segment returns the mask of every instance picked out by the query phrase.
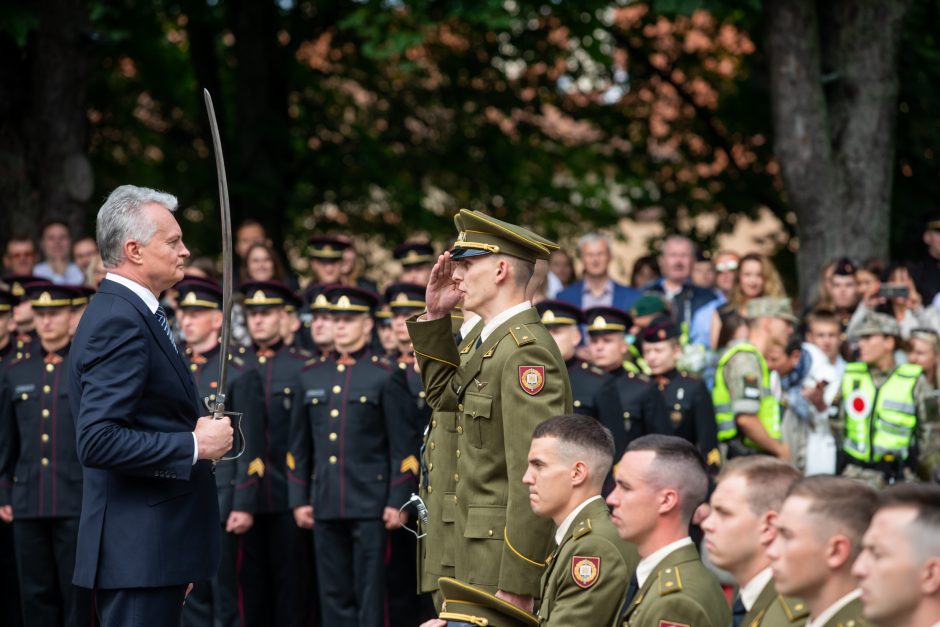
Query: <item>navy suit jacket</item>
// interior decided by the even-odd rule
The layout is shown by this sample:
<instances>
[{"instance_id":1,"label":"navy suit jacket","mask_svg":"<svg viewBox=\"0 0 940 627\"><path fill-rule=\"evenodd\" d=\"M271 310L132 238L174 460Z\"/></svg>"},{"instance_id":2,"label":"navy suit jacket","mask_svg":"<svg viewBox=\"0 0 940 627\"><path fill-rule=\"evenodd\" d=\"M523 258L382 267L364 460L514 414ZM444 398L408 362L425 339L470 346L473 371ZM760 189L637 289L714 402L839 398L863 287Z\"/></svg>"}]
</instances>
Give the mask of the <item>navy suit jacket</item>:
<instances>
[{"instance_id":1,"label":"navy suit jacket","mask_svg":"<svg viewBox=\"0 0 940 627\"><path fill-rule=\"evenodd\" d=\"M194 444L192 432L201 413L193 378L152 313L135 293L114 281L104 280L80 321L69 356L71 409L76 418L77 452L84 469L83 496L73 583L83 587L108 589L175 586L215 576L219 563L219 514L213 466L208 460L193 464Z\"/></svg>"},{"instance_id":2,"label":"navy suit jacket","mask_svg":"<svg viewBox=\"0 0 940 627\"><path fill-rule=\"evenodd\" d=\"M632 305L643 293L639 290L613 281L613 301L612 306L623 311L628 311ZM582 309L584 308L582 301L584 286L583 281L577 281L558 293L557 299L576 306Z\"/></svg>"}]
</instances>

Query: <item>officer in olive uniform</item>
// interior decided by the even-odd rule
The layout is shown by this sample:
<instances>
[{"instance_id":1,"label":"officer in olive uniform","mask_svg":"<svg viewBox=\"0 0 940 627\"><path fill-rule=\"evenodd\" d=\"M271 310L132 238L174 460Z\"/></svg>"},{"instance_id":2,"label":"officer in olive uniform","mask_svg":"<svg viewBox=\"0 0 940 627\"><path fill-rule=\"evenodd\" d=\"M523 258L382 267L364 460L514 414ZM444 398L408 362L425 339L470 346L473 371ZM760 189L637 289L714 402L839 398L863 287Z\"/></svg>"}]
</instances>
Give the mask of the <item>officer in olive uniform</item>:
<instances>
[{"instance_id":1,"label":"officer in olive uniform","mask_svg":"<svg viewBox=\"0 0 940 627\"><path fill-rule=\"evenodd\" d=\"M80 294L68 286L34 285L26 289L25 297L31 302L40 338L33 354L13 362L3 374L0 386L0 484L13 487L0 488L0 509L5 509L5 518L12 513L16 556L20 583L23 624L37 626L60 625L77 626L91 624L93 617L91 591L72 585L77 536L82 497L82 467L77 457L75 427L68 400L68 371L66 364L71 339L70 332L71 300Z\"/></svg>"},{"instance_id":2,"label":"officer in olive uniform","mask_svg":"<svg viewBox=\"0 0 940 627\"><path fill-rule=\"evenodd\" d=\"M433 246L426 242L420 241L409 241L398 246L393 252L393 257L402 265L402 270L398 280L402 283L409 283L423 285L427 285L432 267L437 259Z\"/></svg>"},{"instance_id":3,"label":"officer in olive uniform","mask_svg":"<svg viewBox=\"0 0 940 627\"><path fill-rule=\"evenodd\" d=\"M789 452L782 439L780 401L770 388L770 370L763 355L774 345L784 347L797 319L793 315L789 298L752 298L747 307L749 331L748 340L731 344L718 361L712 393L719 441L728 445L728 457L763 453L789 460ZM750 430L752 437L748 437L744 430ZM758 436L763 442L755 441Z\"/></svg>"},{"instance_id":4,"label":"officer in olive uniform","mask_svg":"<svg viewBox=\"0 0 940 627\"><path fill-rule=\"evenodd\" d=\"M415 368L414 354L406 324L407 319L422 312L426 308L425 297L426 286L412 283L394 283L387 288L384 296L391 315L391 327L396 340L395 363L405 381L411 402L407 416L408 441L407 448L409 454L402 463L402 471L411 473L413 478L409 486L410 492L415 490L420 469L419 458L424 431L428 428L432 412L425 399L425 393L420 375ZM389 532L390 553L386 573L390 627L404 626L413 627L416 617L428 618L433 615L428 598L419 599L415 594L416 584L416 536L408 529L402 528ZM412 530L417 528L415 520L409 520L407 524Z\"/></svg>"},{"instance_id":5,"label":"officer in olive uniform","mask_svg":"<svg viewBox=\"0 0 940 627\"><path fill-rule=\"evenodd\" d=\"M536 307L541 317L541 321L553 336L565 361L573 394L573 405L575 413L598 418L597 398L604 385L612 383L612 377L602 370L578 358L575 353L581 339L580 327L584 321L582 313L579 308L569 303L555 300L548 300L537 303Z\"/></svg>"},{"instance_id":6,"label":"officer in olive uniform","mask_svg":"<svg viewBox=\"0 0 940 627\"><path fill-rule=\"evenodd\" d=\"M603 388L597 397L598 419L610 429L615 439L615 459L619 459L630 442L640 436L653 433L670 433L672 429L668 420L665 405L655 386L645 376L625 367L624 360L629 345L623 337L631 325L630 315L612 307L594 307L585 312L588 333L591 339L594 365L608 372L613 378L613 384ZM612 341L617 349L612 353L605 347Z\"/></svg>"},{"instance_id":7,"label":"officer in olive uniform","mask_svg":"<svg viewBox=\"0 0 940 627\"><path fill-rule=\"evenodd\" d=\"M480 212L463 210L454 218L459 234L452 253L444 254L435 265L428 289L428 314L408 323L429 403L436 410L458 412L456 449L452 452L457 462L454 538L455 577L490 592L502 591L523 604L538 594L539 582L551 546L551 522L535 517L529 506L527 490L520 480L524 471L531 433L540 421L572 410L571 390L563 358L535 309L525 298L525 290L537 259L547 259L552 248L531 231L495 219ZM463 297L463 309L480 315L484 324L480 337L464 360L454 342L450 312Z\"/></svg>"},{"instance_id":8,"label":"officer in olive uniform","mask_svg":"<svg viewBox=\"0 0 940 627\"><path fill-rule=\"evenodd\" d=\"M640 336L644 358L650 368L652 381L662 396L668 412L673 434L684 438L697 446L705 459L711 472L717 472L721 462L717 439L717 431L711 395L704 383L699 379L679 371L676 367L681 351L679 344L682 329L670 318L659 318L644 329Z\"/></svg>"},{"instance_id":9,"label":"officer in olive uniform","mask_svg":"<svg viewBox=\"0 0 940 627\"><path fill-rule=\"evenodd\" d=\"M385 589L383 568L387 531L401 526L399 508L408 500L414 475L404 462L412 454L406 425L411 402L400 371L372 353L367 343L372 330L372 311L379 301L376 294L351 286L331 286L325 290L334 317L336 353L309 361L301 371L299 385L295 393L288 467L290 474L290 500L298 524L313 527L321 607L325 625L355 625L377 627L383 623Z\"/></svg>"},{"instance_id":10,"label":"officer in olive uniform","mask_svg":"<svg viewBox=\"0 0 940 627\"><path fill-rule=\"evenodd\" d=\"M237 558L245 552L245 534L251 527L258 500L258 484L265 471L262 457L263 433L263 395L260 378L256 371L247 367L242 358L230 354L228 358L225 409L242 413L240 422L232 418L237 427L233 449L225 457L241 454L237 459L220 461L214 468L222 526L221 563L217 577L209 581L196 582L184 608L183 625L239 626L239 599L248 604L255 603L257 599L245 593L241 560ZM215 401L218 388L220 361L219 333L222 325L222 291L214 281L190 277L175 285L178 295L177 316L186 341L185 350L200 399ZM258 610L253 607L243 607L245 616L255 616Z\"/></svg>"},{"instance_id":11,"label":"officer in olive uniform","mask_svg":"<svg viewBox=\"0 0 940 627\"><path fill-rule=\"evenodd\" d=\"M898 323L892 316L870 312L854 332L858 339L860 361L847 364L840 391L833 402L839 407L838 419L843 434L839 465L842 474L865 480L878 489L888 483L914 479L918 473L926 479L931 471L919 457L919 451L927 442L931 426L936 432L938 419L935 399L920 367L912 364L897 364L893 355L901 335Z\"/></svg>"},{"instance_id":12,"label":"officer in olive uniform","mask_svg":"<svg viewBox=\"0 0 940 627\"><path fill-rule=\"evenodd\" d=\"M253 525L246 540L246 549L252 549L246 560L246 590L249 595L255 595L263 609L261 624L291 625L296 626L307 625L315 611L315 581L312 557L313 551L310 535L297 528L288 500L288 453L291 409L301 367L311 356L303 350L283 345L280 334L280 323L285 316L284 307L292 296L291 288L281 283L271 281L245 283L240 286L249 330L253 345L249 349L240 348L237 355L260 374L263 392L264 416L263 455L264 474L260 478L259 499Z\"/></svg>"},{"instance_id":13,"label":"officer in olive uniform","mask_svg":"<svg viewBox=\"0 0 940 627\"><path fill-rule=\"evenodd\" d=\"M478 588L452 578L442 577L439 583L444 601L439 618L446 620L449 627L489 626L494 627L536 627L540 624L538 618L516 606Z\"/></svg>"}]
</instances>

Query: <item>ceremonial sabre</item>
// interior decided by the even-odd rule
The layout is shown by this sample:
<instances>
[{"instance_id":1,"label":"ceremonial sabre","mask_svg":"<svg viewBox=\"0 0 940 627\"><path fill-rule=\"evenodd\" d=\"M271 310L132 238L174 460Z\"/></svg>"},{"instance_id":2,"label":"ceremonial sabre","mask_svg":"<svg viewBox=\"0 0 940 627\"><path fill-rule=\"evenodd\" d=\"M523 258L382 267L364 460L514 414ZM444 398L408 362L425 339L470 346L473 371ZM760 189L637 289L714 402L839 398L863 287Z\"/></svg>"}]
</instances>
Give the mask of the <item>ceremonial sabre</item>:
<instances>
[{"instance_id":1,"label":"ceremonial sabre","mask_svg":"<svg viewBox=\"0 0 940 627\"><path fill-rule=\"evenodd\" d=\"M238 418L237 429L241 436L240 414L227 413L225 408L229 347L231 339L231 314L233 283L233 261L231 219L229 197L220 134L211 95L205 88L203 92L211 131L219 188L221 219L223 278L222 287L223 299L219 375L214 402L205 398L206 407L212 412L214 419L220 419L227 414ZM243 453L245 446L243 435L241 451L233 457L226 457L221 459L235 459Z\"/></svg>"}]
</instances>

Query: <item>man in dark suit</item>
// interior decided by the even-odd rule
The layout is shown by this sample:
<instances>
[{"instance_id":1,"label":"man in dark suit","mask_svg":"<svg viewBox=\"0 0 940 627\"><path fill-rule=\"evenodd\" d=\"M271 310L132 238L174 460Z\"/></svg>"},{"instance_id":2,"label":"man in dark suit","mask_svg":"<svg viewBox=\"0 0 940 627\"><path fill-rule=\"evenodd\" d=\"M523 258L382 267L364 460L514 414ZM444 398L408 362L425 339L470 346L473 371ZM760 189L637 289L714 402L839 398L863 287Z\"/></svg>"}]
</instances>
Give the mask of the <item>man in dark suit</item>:
<instances>
[{"instance_id":1,"label":"man in dark suit","mask_svg":"<svg viewBox=\"0 0 940 627\"><path fill-rule=\"evenodd\" d=\"M178 626L188 584L215 576L219 565L219 513L212 460L219 458L233 446L231 421L201 417L195 384L173 339L157 295L183 278L183 263L189 253L182 240L182 231L171 213L178 207L174 196L145 188L122 186L113 191L99 211L97 219L97 240L107 274L77 329L69 357L69 398L76 421L77 452L83 467L84 490L73 583L95 589L98 614L104 627Z\"/></svg>"},{"instance_id":2,"label":"man in dark suit","mask_svg":"<svg viewBox=\"0 0 940 627\"><path fill-rule=\"evenodd\" d=\"M640 291L614 281L608 273L612 255L609 236L599 233L588 233L580 238L578 245L578 255L583 265L582 280L574 283L557 294L557 299L571 304L583 310L598 306L614 307L624 311L629 310L634 301L642 295Z\"/></svg>"}]
</instances>

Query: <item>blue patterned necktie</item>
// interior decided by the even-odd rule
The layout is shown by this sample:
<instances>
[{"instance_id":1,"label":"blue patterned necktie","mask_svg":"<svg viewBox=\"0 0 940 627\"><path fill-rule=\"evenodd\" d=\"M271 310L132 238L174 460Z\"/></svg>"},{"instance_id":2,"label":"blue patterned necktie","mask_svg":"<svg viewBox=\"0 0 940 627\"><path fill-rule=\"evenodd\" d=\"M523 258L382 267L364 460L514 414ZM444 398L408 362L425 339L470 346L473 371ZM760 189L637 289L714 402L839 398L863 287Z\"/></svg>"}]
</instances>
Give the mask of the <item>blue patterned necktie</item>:
<instances>
[{"instance_id":1,"label":"blue patterned necktie","mask_svg":"<svg viewBox=\"0 0 940 627\"><path fill-rule=\"evenodd\" d=\"M178 354L178 349L172 333L168 323L165 311L159 304L154 315L155 315L159 323L169 340L174 349Z\"/></svg>"},{"instance_id":2,"label":"blue patterned necktie","mask_svg":"<svg viewBox=\"0 0 940 627\"><path fill-rule=\"evenodd\" d=\"M733 627L739 627L747 611L740 596L738 597L733 605L732 612L732 623Z\"/></svg>"}]
</instances>

